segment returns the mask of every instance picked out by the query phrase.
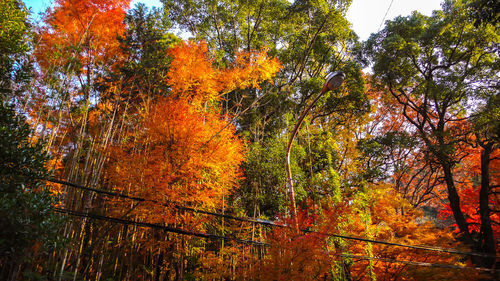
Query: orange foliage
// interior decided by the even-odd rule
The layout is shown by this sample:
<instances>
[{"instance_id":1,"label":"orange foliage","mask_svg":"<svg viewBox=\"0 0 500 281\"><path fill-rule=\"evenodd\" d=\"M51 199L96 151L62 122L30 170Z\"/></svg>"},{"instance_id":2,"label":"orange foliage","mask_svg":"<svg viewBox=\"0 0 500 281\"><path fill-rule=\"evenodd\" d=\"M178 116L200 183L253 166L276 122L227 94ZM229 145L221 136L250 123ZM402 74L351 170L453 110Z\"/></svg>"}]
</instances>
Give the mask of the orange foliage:
<instances>
[{"instance_id":1,"label":"orange foliage","mask_svg":"<svg viewBox=\"0 0 500 281\"><path fill-rule=\"evenodd\" d=\"M447 230L438 228L420 211L414 208L394 190L390 186L382 184L374 187L366 199L370 203L354 214L351 224L356 228L352 231L358 236L367 237L372 239L408 245L425 245L449 248L454 246L448 243L454 239ZM462 280L464 272L445 270L429 267L411 266L401 263L390 262L377 259L377 258L404 261L449 264L456 264L460 256L443 253L426 251L373 243L373 244L356 242L348 247L351 253L360 256L368 256L376 258L370 262L361 260L356 261L351 268L353 276L360 276L362 280L370 280L370 272L381 280L425 280L432 277L441 280ZM361 215L363 211L369 215L369 224Z\"/></svg>"},{"instance_id":2,"label":"orange foliage","mask_svg":"<svg viewBox=\"0 0 500 281\"><path fill-rule=\"evenodd\" d=\"M270 80L281 67L279 63L276 59L267 57L265 50L260 52L246 52L237 54L235 61L235 65L231 68L222 70L213 68L212 62L207 53L207 47L206 43L183 42L168 51L173 58L167 78L167 82L170 86L172 90L172 94L177 97L189 100L191 104L199 107L206 102L215 102L221 99L221 96L237 88L259 87L259 83Z\"/></svg>"},{"instance_id":3,"label":"orange foliage","mask_svg":"<svg viewBox=\"0 0 500 281\"><path fill-rule=\"evenodd\" d=\"M55 65L60 66L72 63L72 69L78 64L88 65L86 71L92 71L89 64L99 65L106 61L109 65L117 60L121 51L117 37L124 33L125 29L123 22L125 12L131 0L56 0L55 8L48 11L45 20L46 24L39 32L40 40L35 51L39 64L45 69Z\"/></svg>"},{"instance_id":4,"label":"orange foliage","mask_svg":"<svg viewBox=\"0 0 500 281\"><path fill-rule=\"evenodd\" d=\"M200 218L187 213L175 214L175 209L161 206L165 204L178 204L209 209L220 205L224 196L229 194L236 187L241 176L239 167L244 155L244 143L235 135L236 127L229 123L228 116L221 116L218 101L221 95L238 87L250 87L269 79L279 68L279 63L274 59L268 59L264 53L246 53L247 59L238 58L236 67L228 69L215 69L207 53L206 43L183 42L168 51L173 58L167 78L171 91L169 97L161 98L152 105L145 104L141 116L137 116L139 131L134 131L124 138L122 144L112 147L109 152L111 159L108 169L108 179L113 187L122 192L157 202L156 204L144 203L134 208L134 214L151 222L174 223L188 221L198 225L204 222ZM210 102L209 108L201 106ZM119 211L124 205L119 204Z\"/></svg>"},{"instance_id":5,"label":"orange foliage","mask_svg":"<svg viewBox=\"0 0 500 281\"><path fill-rule=\"evenodd\" d=\"M259 274L265 277L269 271L269 280L280 280L276 276L282 276L282 279L301 280L307 279L312 280L322 280L330 274L341 274L340 266L358 280L372 280L375 276L376 280L425 280L431 277L443 280L461 280L466 276L473 276L474 272L442 270L429 267L418 267L380 260L386 259L416 262L455 264L460 257L444 253L432 252L331 237L323 234L339 234L409 245L424 245L450 247L451 235L447 230L438 228L424 216L422 212L414 208L387 184L371 185L369 191L359 193L353 197L335 205L324 204L319 216L313 217L302 214L301 222L309 222L311 228L318 232L300 236L294 235L291 229L276 229L271 236L271 248ZM369 262L366 257L372 258ZM304 224L301 228L308 227Z\"/></svg>"},{"instance_id":6,"label":"orange foliage","mask_svg":"<svg viewBox=\"0 0 500 281\"><path fill-rule=\"evenodd\" d=\"M274 58L269 58L266 53L268 51L265 49L259 52L240 52L236 54L235 64L233 68L228 70L222 75L218 77L221 84L224 85L224 91L228 92L236 88L242 89L251 87L254 88L260 88L259 83L266 81L272 82L272 77L280 70L281 66L278 60Z\"/></svg>"},{"instance_id":7,"label":"orange foliage","mask_svg":"<svg viewBox=\"0 0 500 281\"><path fill-rule=\"evenodd\" d=\"M226 245L216 252L205 249L200 256L200 268L197 269L195 276L201 280L217 280L222 278L224 280L250 280L250 270L253 265L254 256L252 254L252 249L256 246L243 245ZM266 246L259 246L261 251Z\"/></svg>"},{"instance_id":8,"label":"orange foliage","mask_svg":"<svg viewBox=\"0 0 500 281\"><path fill-rule=\"evenodd\" d=\"M191 206L209 208L219 205L223 196L229 194L241 176L239 166L243 159L243 143L235 134L235 128L231 125L223 130L227 122L216 113L198 112L183 100L162 99L144 117L143 130L137 133L136 140L128 139L119 147L112 148L111 152L112 163L109 170L109 178L117 190L150 200L154 200L162 204L172 203ZM175 209L148 202L136 208L135 213L142 217L147 217L149 222L158 222L173 223L175 218L173 213ZM220 133L212 139L216 132Z\"/></svg>"},{"instance_id":9,"label":"orange foliage","mask_svg":"<svg viewBox=\"0 0 500 281\"><path fill-rule=\"evenodd\" d=\"M125 215L131 216L138 220L153 223L167 224L189 230L206 231L202 229L207 225L207 217L189 212L177 211L174 205L188 206L207 210L223 206L224 198L236 188L242 175L239 167L244 158L244 143L236 135L236 127L230 123L229 116L222 116L219 103L223 95L237 88L258 87L258 83L270 80L272 75L279 70L279 63L274 59L268 59L264 52L246 53L235 59L235 65L227 69L217 69L208 55L206 43L183 42L167 52L173 57L166 81L171 89L167 96L156 99L151 103L144 101L139 111L135 111L128 116L125 131L130 131L122 136L121 142L113 145L105 152L110 158L106 168L106 181L111 189L148 200L137 204L131 204L130 200L115 200L111 209L112 216ZM249 255L247 248L223 247L218 251L205 250L200 253L200 246L191 248L174 237L171 244L162 245L162 240L149 237L150 241L141 241L149 245L147 249L153 249L158 246L165 250L170 259L184 260L184 255L198 256L206 266L199 268L204 276L224 276L235 277L237 268L250 266L246 261ZM99 116L91 113L89 118L90 124L99 123ZM106 111L106 106L100 111ZM217 232L212 229L209 233Z\"/></svg>"},{"instance_id":10,"label":"orange foliage","mask_svg":"<svg viewBox=\"0 0 500 281\"><path fill-rule=\"evenodd\" d=\"M366 126L366 130L368 134L372 135L394 131L403 131L407 125L405 118L402 113L402 107L397 101L389 97L386 92L373 88L372 82L366 84L367 90L367 94L370 100L371 108L371 112L369 115L369 121ZM373 79L370 77L364 78L369 81Z\"/></svg>"},{"instance_id":11,"label":"orange foliage","mask_svg":"<svg viewBox=\"0 0 500 281\"><path fill-rule=\"evenodd\" d=\"M288 227L275 228L270 234L267 240L270 246L264 259L257 261L253 269L253 279L262 280L323 280L327 278L332 265L333 259L329 252L326 237L318 233L302 233L298 234L294 228ZM299 211L298 216L299 228L304 229L312 226L313 218L303 211ZM284 225L294 225L290 219L284 219Z\"/></svg>"},{"instance_id":12,"label":"orange foliage","mask_svg":"<svg viewBox=\"0 0 500 281\"><path fill-rule=\"evenodd\" d=\"M197 44L192 42L183 42L175 47L170 49L168 53L173 57L167 77L167 83L169 84L174 95L189 100L194 104L198 105L204 102L217 100L219 96L219 92L223 89L217 82L218 72L212 67L212 63L207 54L207 47L206 43Z\"/></svg>"}]
</instances>

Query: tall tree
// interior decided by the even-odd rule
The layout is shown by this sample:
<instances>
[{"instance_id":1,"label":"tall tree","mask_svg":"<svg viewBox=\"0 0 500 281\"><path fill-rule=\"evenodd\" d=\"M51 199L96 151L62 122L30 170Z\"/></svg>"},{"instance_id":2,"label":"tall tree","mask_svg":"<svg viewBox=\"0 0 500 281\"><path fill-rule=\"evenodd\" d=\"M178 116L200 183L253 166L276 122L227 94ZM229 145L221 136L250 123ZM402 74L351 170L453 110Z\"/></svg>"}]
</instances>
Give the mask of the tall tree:
<instances>
[{"instance_id":1,"label":"tall tree","mask_svg":"<svg viewBox=\"0 0 500 281\"><path fill-rule=\"evenodd\" d=\"M242 53L243 60L236 59L236 65L228 69L217 69L212 66L212 62L208 57L206 44L186 43L182 42L168 51L173 57L169 72L166 78L171 90L170 95L146 109L141 119L142 132L132 131L130 141L125 141L113 154L114 161L110 173L116 186L133 193L139 192L142 196L162 203L166 197L169 201L196 206L213 206L236 185L239 177L239 165L242 161L243 145L234 134L234 126L228 116L221 118L219 102L223 94L235 88L257 87L259 83L270 78L279 69L279 65L275 59L266 58L265 53Z\"/></svg>"},{"instance_id":2,"label":"tall tree","mask_svg":"<svg viewBox=\"0 0 500 281\"><path fill-rule=\"evenodd\" d=\"M21 1L13 0L5 0L0 5L0 25L2 29L0 32L0 98L4 99L7 97L12 98L12 93L20 90L21 82L26 82L29 78L29 72L30 64L28 58L28 52L30 49L29 41L30 25L28 21L28 12L25 6Z\"/></svg>"},{"instance_id":3,"label":"tall tree","mask_svg":"<svg viewBox=\"0 0 500 281\"><path fill-rule=\"evenodd\" d=\"M47 169L49 157L43 150L43 142L32 142L36 138L33 131L28 124L23 116L15 112L12 107L1 101L0 106L0 156L2 160L0 164L0 226L2 230L0 236L0 277L4 280L20 280L28 277L30 272L41 277L37 271L41 270L34 262L38 259L47 259L49 252L58 244L58 229L62 222L59 216L55 214L52 208L57 203L58 199L42 181L51 174ZM47 267L41 269L46 273L48 267L48 263L40 262Z\"/></svg>"},{"instance_id":4,"label":"tall tree","mask_svg":"<svg viewBox=\"0 0 500 281\"><path fill-rule=\"evenodd\" d=\"M444 1L443 11L435 11L432 16L428 17L415 13L407 17L399 17L392 21L388 21L385 29L370 37L366 45L368 55L374 63L373 67L374 75L382 89L386 89L402 107L401 113L411 125L426 147L430 159L440 167L446 184L449 203L463 239L468 244L476 251L485 251L481 246L484 233L477 240L473 236L461 207L461 199L457 191L455 171L465 152L459 147L466 142L471 132L470 127L463 121L469 119L477 112L471 103L479 104L484 103L497 93L498 89L493 78L498 70L498 50L496 45L499 35L493 26L489 25L477 30L468 16L465 1ZM475 262L491 267L491 260Z\"/></svg>"},{"instance_id":5,"label":"tall tree","mask_svg":"<svg viewBox=\"0 0 500 281\"><path fill-rule=\"evenodd\" d=\"M310 100L320 92L327 71L341 70L347 73L346 89L326 94L317 105L311 120L330 120L331 127L325 130L335 131L335 124L341 126L363 115L368 109L368 103L364 91L363 80L359 66L351 60L350 49L356 42L354 33L350 30L345 14L351 1L296 1L292 2L279 0L247 1L202 1L163 1L165 8L175 27L191 33L195 38L205 39L216 53L216 63L223 65L231 62L232 55L242 50L246 51L268 47L270 53L279 59L283 67L277 75L273 84L264 85L260 90L237 90L224 98L224 110L230 113L239 112L258 101L256 105L238 119L238 128L251 144L248 168L239 199L243 199L248 213L259 215L260 209L268 215L275 216L279 209L278 201L285 202L279 193L284 192L278 177L280 164L278 157L283 154L284 147L280 143L285 143L289 136L285 132L292 129L297 117ZM304 155L304 147L295 146L292 157L296 159L298 164L294 172L300 198L307 194L301 187L306 186L303 175L309 176L311 169L307 167ZM297 139L300 146L305 144L304 137L300 134ZM271 172L267 171L267 167L273 167ZM270 200L266 195L278 200ZM319 174L324 171L313 171ZM269 145L273 149L265 149Z\"/></svg>"}]
</instances>

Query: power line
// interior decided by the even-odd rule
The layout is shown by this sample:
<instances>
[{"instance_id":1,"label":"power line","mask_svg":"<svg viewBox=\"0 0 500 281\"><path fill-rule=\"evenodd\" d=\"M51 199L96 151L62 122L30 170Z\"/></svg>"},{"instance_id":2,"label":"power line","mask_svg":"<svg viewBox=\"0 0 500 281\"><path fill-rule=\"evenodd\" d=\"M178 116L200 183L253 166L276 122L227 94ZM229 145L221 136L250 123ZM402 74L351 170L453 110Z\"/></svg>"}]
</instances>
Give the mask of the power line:
<instances>
[{"instance_id":1,"label":"power line","mask_svg":"<svg viewBox=\"0 0 500 281\"><path fill-rule=\"evenodd\" d=\"M422 250L438 252L442 252L446 253L463 255L484 257L489 258L495 258L495 259L499 258L498 256L480 253L474 252L467 252L454 249L428 246L420 245L412 245L402 244L385 241L368 239L366 238L350 236L320 232L308 230L302 230L302 231L311 233L315 233L326 236L346 239L359 241L371 243L381 244L391 246L395 246L408 248Z\"/></svg>"},{"instance_id":2,"label":"power line","mask_svg":"<svg viewBox=\"0 0 500 281\"><path fill-rule=\"evenodd\" d=\"M385 14L381 22L377 31L378 32L380 31L381 27L382 26L389 11L392 5L394 0L391 0L390 4L387 9Z\"/></svg>"},{"instance_id":3,"label":"power line","mask_svg":"<svg viewBox=\"0 0 500 281\"><path fill-rule=\"evenodd\" d=\"M74 216L108 221L121 224L152 228L178 234L203 238L208 239L212 239L228 241L234 241L238 243L262 246L275 246L269 243L251 240L241 239L234 237L222 236L199 232L189 231L177 228L170 227L157 224L136 221L110 217L64 209L54 208L56 212L62 213ZM348 254L340 254L337 256L348 258L352 258L370 260L378 260L390 263L399 263L420 266L429 267L462 269L480 270L478 271L494 272L499 270L477 267L460 266L449 264L442 264L422 262L408 261L394 259L382 258L379 257Z\"/></svg>"},{"instance_id":4,"label":"power line","mask_svg":"<svg viewBox=\"0 0 500 281\"><path fill-rule=\"evenodd\" d=\"M393 263L399 263L418 266L429 267L444 268L461 269L480 270L478 271L495 272L500 271L500 270L487 268L478 267L462 266L450 264L443 264L423 262L409 261L377 257L369 256L358 255L346 254L341 254L338 256L349 258L353 258L367 260L379 260L384 262Z\"/></svg>"},{"instance_id":5,"label":"power line","mask_svg":"<svg viewBox=\"0 0 500 281\"><path fill-rule=\"evenodd\" d=\"M172 201L168 204L158 202L154 200L150 200L138 197L130 196L124 194L107 191L83 186L55 179L45 179L48 181L66 185L81 189L118 197L134 200L142 202L147 201L157 204L160 204L167 207L173 207L180 210L203 214L246 222L250 222L269 226L282 227L289 227L286 225L280 224L273 221L266 220L232 216L231 215L223 214L176 205ZM326 236L338 238L385 245L409 248L414 249L446 253L462 255L483 257L488 258L499 258L498 256L481 253L460 251L456 249L436 247L421 245L410 245L384 241L352 236L328 233L305 229L300 230L307 233L315 233Z\"/></svg>"},{"instance_id":6,"label":"power line","mask_svg":"<svg viewBox=\"0 0 500 281\"><path fill-rule=\"evenodd\" d=\"M147 201L167 207L173 207L179 210L215 216L223 218L231 219L241 221L256 223L265 225L276 226L282 226L272 221L260 219L249 218L241 217L237 217L225 214L223 214L182 206L177 205L173 202L169 202L163 203L154 200L131 196L125 194L103 190L84 186L60 180L51 178L47 179L44 179L50 182L66 185L76 188L103 194L111 196L134 200L136 201L143 202Z\"/></svg>"},{"instance_id":7,"label":"power line","mask_svg":"<svg viewBox=\"0 0 500 281\"><path fill-rule=\"evenodd\" d=\"M209 239L215 239L229 241L235 241L239 243L259 245L265 245L268 243L256 241L251 240L241 239L233 237L224 236L209 234L201 232L195 232L167 226L165 226L158 224L142 222L124 219L120 218L116 218L94 214L58 208L53 208L56 212L68 214L74 216L90 218L99 220L103 220L116 223L128 225L135 225L137 226L158 229L168 232L197 237Z\"/></svg>"}]
</instances>

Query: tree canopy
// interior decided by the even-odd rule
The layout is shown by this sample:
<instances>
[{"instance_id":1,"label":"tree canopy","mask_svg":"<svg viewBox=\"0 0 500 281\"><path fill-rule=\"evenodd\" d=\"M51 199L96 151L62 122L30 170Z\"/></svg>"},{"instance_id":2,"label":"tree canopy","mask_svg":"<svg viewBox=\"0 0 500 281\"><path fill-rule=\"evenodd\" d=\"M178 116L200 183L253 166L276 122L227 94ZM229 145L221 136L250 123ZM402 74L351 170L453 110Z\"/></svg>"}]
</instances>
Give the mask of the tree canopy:
<instances>
[{"instance_id":1,"label":"tree canopy","mask_svg":"<svg viewBox=\"0 0 500 281\"><path fill-rule=\"evenodd\" d=\"M0 2L0 159L0 230L0 279L11 280L498 280L498 240L500 229L500 179L499 38L497 4L488 0L444 0L441 8L428 17L417 12L389 20L365 42L360 42L346 17L351 0L235 0L161 0L161 7L149 8L142 3L130 8L130 0L56 0L37 23L29 21L29 10L18 0ZM342 83L326 92L325 78L342 71Z\"/></svg>"}]
</instances>

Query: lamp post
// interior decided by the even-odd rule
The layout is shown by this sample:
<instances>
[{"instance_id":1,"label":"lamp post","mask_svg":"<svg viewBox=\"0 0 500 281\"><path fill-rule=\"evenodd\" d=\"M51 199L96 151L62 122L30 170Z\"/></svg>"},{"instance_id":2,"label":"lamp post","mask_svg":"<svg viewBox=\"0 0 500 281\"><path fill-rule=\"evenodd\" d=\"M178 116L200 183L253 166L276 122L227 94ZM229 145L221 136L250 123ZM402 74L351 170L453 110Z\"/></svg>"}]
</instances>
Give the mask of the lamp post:
<instances>
[{"instance_id":1,"label":"lamp post","mask_svg":"<svg viewBox=\"0 0 500 281\"><path fill-rule=\"evenodd\" d=\"M295 198L292 179L290 164L290 154L293 141L304 119L307 114L318 100L327 92L336 88L340 86L344 80L345 74L341 71L335 71L337 72L332 72L327 75L322 89L320 93L306 109L301 115L291 134L287 148L286 155L286 165L287 181L286 185L291 202L291 210L292 222L298 233L299 230Z\"/></svg>"}]
</instances>

